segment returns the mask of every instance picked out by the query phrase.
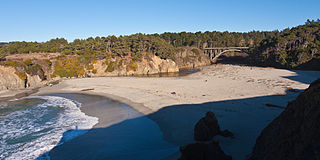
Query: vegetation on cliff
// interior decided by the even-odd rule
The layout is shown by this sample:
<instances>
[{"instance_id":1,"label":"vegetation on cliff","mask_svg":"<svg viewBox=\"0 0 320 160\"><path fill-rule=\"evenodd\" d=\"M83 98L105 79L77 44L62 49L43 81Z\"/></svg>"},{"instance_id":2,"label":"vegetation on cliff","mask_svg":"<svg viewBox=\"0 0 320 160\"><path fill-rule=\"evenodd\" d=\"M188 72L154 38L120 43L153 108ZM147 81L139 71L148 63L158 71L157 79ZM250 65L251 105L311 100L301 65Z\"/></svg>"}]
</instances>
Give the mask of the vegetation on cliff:
<instances>
[{"instance_id":1,"label":"vegetation on cliff","mask_svg":"<svg viewBox=\"0 0 320 160\"><path fill-rule=\"evenodd\" d=\"M23 62L15 61L8 61L3 65L7 66L14 67L16 71L15 74L19 76L22 80L25 80L27 78L27 74L32 75L30 76L38 75L40 79L45 80L43 79L47 79L46 78L44 74L44 72L41 66L35 62L30 59L27 60Z\"/></svg>"},{"instance_id":2,"label":"vegetation on cliff","mask_svg":"<svg viewBox=\"0 0 320 160\"><path fill-rule=\"evenodd\" d=\"M304 25L297 26L290 29L288 28L261 41L259 45L254 49L253 54L254 60L259 63L263 62L262 63L267 66L270 66L286 68L315 69L320 70L320 20L312 21L308 20ZM306 64L313 62L312 66Z\"/></svg>"},{"instance_id":3,"label":"vegetation on cliff","mask_svg":"<svg viewBox=\"0 0 320 160\"><path fill-rule=\"evenodd\" d=\"M75 57L67 57L69 58L65 58L57 60L54 66L54 71L53 75L55 76L66 77L77 77L82 76L85 74L84 65L80 63L80 61Z\"/></svg>"}]
</instances>

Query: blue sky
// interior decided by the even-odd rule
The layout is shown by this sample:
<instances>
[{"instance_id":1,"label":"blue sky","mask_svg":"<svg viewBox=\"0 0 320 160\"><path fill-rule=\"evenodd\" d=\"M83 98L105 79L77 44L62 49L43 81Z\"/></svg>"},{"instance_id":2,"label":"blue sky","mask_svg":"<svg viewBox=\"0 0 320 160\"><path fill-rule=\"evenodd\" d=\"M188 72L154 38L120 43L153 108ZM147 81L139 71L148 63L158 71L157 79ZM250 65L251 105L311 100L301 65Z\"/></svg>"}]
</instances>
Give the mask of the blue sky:
<instances>
[{"instance_id":1,"label":"blue sky","mask_svg":"<svg viewBox=\"0 0 320 160\"><path fill-rule=\"evenodd\" d=\"M100 36L117 35L126 35L140 32L145 33L182 32L183 31L191 32L202 31L230 31L245 32L255 30L280 30L302 24L308 19L315 19L320 18L320 0L218 0L131 0L0 0L0 42L17 41L46 41L53 38L62 37L70 41L76 38L84 38Z\"/></svg>"}]
</instances>

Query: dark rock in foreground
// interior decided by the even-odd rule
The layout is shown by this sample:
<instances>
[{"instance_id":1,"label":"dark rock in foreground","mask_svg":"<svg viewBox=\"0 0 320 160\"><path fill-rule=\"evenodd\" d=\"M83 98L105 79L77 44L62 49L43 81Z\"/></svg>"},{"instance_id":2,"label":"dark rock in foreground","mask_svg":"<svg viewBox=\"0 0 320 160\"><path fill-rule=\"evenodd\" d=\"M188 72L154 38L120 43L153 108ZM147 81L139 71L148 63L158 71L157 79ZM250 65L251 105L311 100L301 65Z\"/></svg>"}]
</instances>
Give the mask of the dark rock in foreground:
<instances>
[{"instance_id":1,"label":"dark rock in foreground","mask_svg":"<svg viewBox=\"0 0 320 160\"><path fill-rule=\"evenodd\" d=\"M289 103L284 111L263 130L261 134L258 138L252 154L249 160L286 160L305 159L320 160L320 79L319 79L310 85L308 89L307 89L298 96L297 99Z\"/></svg>"},{"instance_id":2,"label":"dark rock in foreground","mask_svg":"<svg viewBox=\"0 0 320 160\"><path fill-rule=\"evenodd\" d=\"M228 130L223 130L225 131L221 131L220 134L221 136L225 137L229 137L234 138L234 134L230 131Z\"/></svg>"},{"instance_id":3,"label":"dark rock in foreground","mask_svg":"<svg viewBox=\"0 0 320 160\"><path fill-rule=\"evenodd\" d=\"M212 142L208 144L204 143L198 143L190 144L185 147L181 147L180 150L181 154L182 154L179 160L232 160L232 157L225 154L221 149L218 143L216 142Z\"/></svg>"},{"instance_id":4,"label":"dark rock in foreground","mask_svg":"<svg viewBox=\"0 0 320 160\"><path fill-rule=\"evenodd\" d=\"M204 117L199 120L195 126L194 131L194 139L198 141L207 141L212 139L212 138L220 133L220 127L214 113L212 112L207 112L205 117Z\"/></svg>"},{"instance_id":5,"label":"dark rock in foreground","mask_svg":"<svg viewBox=\"0 0 320 160\"><path fill-rule=\"evenodd\" d=\"M211 140L214 136L219 135L226 137L232 137L234 136L233 133L228 130L221 131L220 128L220 127L214 113L212 112L207 112L205 117L201 118L197 123L195 126L194 131L194 139L198 141L206 141Z\"/></svg>"}]
</instances>

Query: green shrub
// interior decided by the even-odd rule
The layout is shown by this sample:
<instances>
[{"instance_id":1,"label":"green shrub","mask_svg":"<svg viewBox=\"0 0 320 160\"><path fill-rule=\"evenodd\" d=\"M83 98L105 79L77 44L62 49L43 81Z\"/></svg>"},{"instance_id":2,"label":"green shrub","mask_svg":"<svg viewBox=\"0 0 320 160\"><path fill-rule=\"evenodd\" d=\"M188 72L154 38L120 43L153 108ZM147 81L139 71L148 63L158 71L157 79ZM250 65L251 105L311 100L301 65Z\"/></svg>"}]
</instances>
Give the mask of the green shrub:
<instances>
[{"instance_id":1,"label":"green shrub","mask_svg":"<svg viewBox=\"0 0 320 160\"><path fill-rule=\"evenodd\" d=\"M28 59L24 61L24 64L27 65L27 66L32 65L32 59Z\"/></svg>"},{"instance_id":2,"label":"green shrub","mask_svg":"<svg viewBox=\"0 0 320 160\"><path fill-rule=\"evenodd\" d=\"M109 64L109 60L107 58L104 63L107 65Z\"/></svg>"},{"instance_id":3,"label":"green shrub","mask_svg":"<svg viewBox=\"0 0 320 160\"><path fill-rule=\"evenodd\" d=\"M194 48L191 50L191 51L198 56L200 55L200 53L198 49Z\"/></svg>"},{"instance_id":4,"label":"green shrub","mask_svg":"<svg viewBox=\"0 0 320 160\"><path fill-rule=\"evenodd\" d=\"M137 64L133 61L132 60L130 64L126 66L126 70L129 71L134 70L135 72L138 68Z\"/></svg>"},{"instance_id":5,"label":"green shrub","mask_svg":"<svg viewBox=\"0 0 320 160\"><path fill-rule=\"evenodd\" d=\"M189 56L187 56L183 58L183 62L188 62L189 60Z\"/></svg>"},{"instance_id":6,"label":"green shrub","mask_svg":"<svg viewBox=\"0 0 320 160\"><path fill-rule=\"evenodd\" d=\"M118 63L118 67L121 67L123 62L122 58Z\"/></svg>"},{"instance_id":7,"label":"green shrub","mask_svg":"<svg viewBox=\"0 0 320 160\"><path fill-rule=\"evenodd\" d=\"M62 53L64 55L69 55L73 54L73 51L69 49L65 49Z\"/></svg>"},{"instance_id":8,"label":"green shrub","mask_svg":"<svg viewBox=\"0 0 320 160\"><path fill-rule=\"evenodd\" d=\"M86 67L87 70L93 70L94 68L93 64L87 64Z\"/></svg>"},{"instance_id":9,"label":"green shrub","mask_svg":"<svg viewBox=\"0 0 320 160\"><path fill-rule=\"evenodd\" d=\"M20 79L24 80L28 77L27 76L25 72L20 73L22 72L15 72L15 73Z\"/></svg>"},{"instance_id":10,"label":"green shrub","mask_svg":"<svg viewBox=\"0 0 320 160\"><path fill-rule=\"evenodd\" d=\"M143 54L142 53L138 53L133 55L133 60L136 61L141 61L143 56Z\"/></svg>"},{"instance_id":11,"label":"green shrub","mask_svg":"<svg viewBox=\"0 0 320 160\"><path fill-rule=\"evenodd\" d=\"M48 66L52 66L52 62L48 59L45 59L45 61Z\"/></svg>"},{"instance_id":12,"label":"green shrub","mask_svg":"<svg viewBox=\"0 0 320 160\"><path fill-rule=\"evenodd\" d=\"M25 67L25 70L28 74L33 75L38 75L42 81L43 80L46 78L45 75L45 74L42 68L39 64L35 64L33 65L29 65Z\"/></svg>"},{"instance_id":13,"label":"green shrub","mask_svg":"<svg viewBox=\"0 0 320 160\"><path fill-rule=\"evenodd\" d=\"M7 61L5 64L5 66L18 67L24 67L25 65L19 62L15 61Z\"/></svg>"},{"instance_id":14,"label":"green shrub","mask_svg":"<svg viewBox=\"0 0 320 160\"><path fill-rule=\"evenodd\" d=\"M79 61L77 58L69 58L65 59L60 59L56 61L54 68L54 74L55 76L66 77L78 77L84 75L85 71L84 72L84 67Z\"/></svg>"},{"instance_id":15,"label":"green shrub","mask_svg":"<svg viewBox=\"0 0 320 160\"><path fill-rule=\"evenodd\" d=\"M104 71L107 72L113 72L114 70L114 61L110 61L106 70Z\"/></svg>"},{"instance_id":16,"label":"green shrub","mask_svg":"<svg viewBox=\"0 0 320 160\"><path fill-rule=\"evenodd\" d=\"M94 68L92 71L93 74L96 74L97 73L97 69Z\"/></svg>"},{"instance_id":17,"label":"green shrub","mask_svg":"<svg viewBox=\"0 0 320 160\"><path fill-rule=\"evenodd\" d=\"M184 52L186 50L183 48L178 48L177 47L176 52Z\"/></svg>"}]
</instances>

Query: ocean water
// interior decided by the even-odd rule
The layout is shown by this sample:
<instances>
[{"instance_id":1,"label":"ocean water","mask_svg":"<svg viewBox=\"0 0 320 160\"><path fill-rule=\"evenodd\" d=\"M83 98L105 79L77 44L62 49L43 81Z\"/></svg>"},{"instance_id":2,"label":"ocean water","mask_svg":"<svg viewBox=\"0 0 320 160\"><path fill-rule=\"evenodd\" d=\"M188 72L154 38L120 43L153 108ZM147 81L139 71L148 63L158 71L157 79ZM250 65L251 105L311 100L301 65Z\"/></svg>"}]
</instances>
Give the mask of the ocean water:
<instances>
[{"instance_id":1,"label":"ocean water","mask_svg":"<svg viewBox=\"0 0 320 160\"><path fill-rule=\"evenodd\" d=\"M83 134L93 127L94 125L98 123L98 118L85 115L80 109L81 104L75 101L66 98L55 96L35 96L0 104L0 159L12 160L21 159L50 159L47 154L54 146L63 144L65 142L75 137Z\"/></svg>"}]
</instances>

